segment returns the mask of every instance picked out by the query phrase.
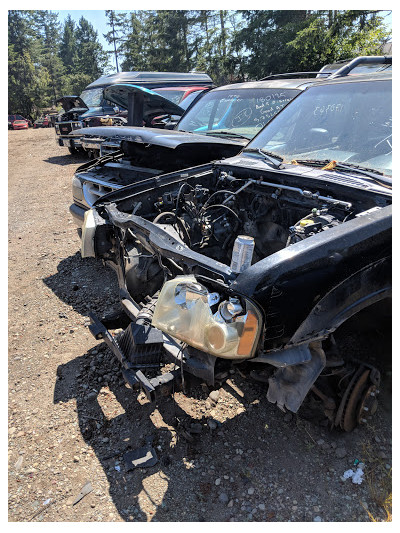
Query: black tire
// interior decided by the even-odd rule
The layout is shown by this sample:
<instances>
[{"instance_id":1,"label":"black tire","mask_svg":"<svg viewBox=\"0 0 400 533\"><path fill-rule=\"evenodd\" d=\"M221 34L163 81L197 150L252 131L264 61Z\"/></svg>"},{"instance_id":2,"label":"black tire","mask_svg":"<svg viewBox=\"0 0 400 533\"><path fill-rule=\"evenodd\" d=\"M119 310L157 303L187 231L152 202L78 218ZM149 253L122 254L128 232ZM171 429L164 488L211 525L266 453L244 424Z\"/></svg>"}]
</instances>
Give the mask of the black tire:
<instances>
[{"instance_id":1,"label":"black tire","mask_svg":"<svg viewBox=\"0 0 400 533\"><path fill-rule=\"evenodd\" d=\"M71 154L75 154L77 153L77 149L74 147L68 147L68 149L70 153Z\"/></svg>"}]
</instances>

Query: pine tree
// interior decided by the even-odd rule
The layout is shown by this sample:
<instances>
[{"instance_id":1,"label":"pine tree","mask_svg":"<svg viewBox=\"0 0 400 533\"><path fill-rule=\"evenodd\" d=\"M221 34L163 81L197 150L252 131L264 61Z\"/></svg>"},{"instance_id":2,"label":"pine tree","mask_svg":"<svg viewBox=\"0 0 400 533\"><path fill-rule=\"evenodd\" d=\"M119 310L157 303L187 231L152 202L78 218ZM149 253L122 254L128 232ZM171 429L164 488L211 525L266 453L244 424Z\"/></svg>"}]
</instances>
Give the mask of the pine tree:
<instances>
[{"instance_id":1,"label":"pine tree","mask_svg":"<svg viewBox=\"0 0 400 533\"><path fill-rule=\"evenodd\" d=\"M75 71L77 63L78 56L77 51L77 46L75 30L75 24L69 13L66 19L64 25L62 39L60 45L60 57L63 63L65 70L66 74L71 74Z\"/></svg>"}]
</instances>

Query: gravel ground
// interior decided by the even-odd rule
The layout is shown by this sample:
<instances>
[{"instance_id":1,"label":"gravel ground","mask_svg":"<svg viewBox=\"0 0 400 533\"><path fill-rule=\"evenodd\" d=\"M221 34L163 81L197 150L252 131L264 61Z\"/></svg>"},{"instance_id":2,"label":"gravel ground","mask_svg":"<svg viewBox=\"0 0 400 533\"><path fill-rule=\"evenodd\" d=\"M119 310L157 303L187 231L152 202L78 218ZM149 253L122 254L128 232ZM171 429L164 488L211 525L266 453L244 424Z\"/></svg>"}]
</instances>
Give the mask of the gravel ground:
<instances>
[{"instance_id":1,"label":"gravel ground","mask_svg":"<svg viewBox=\"0 0 400 533\"><path fill-rule=\"evenodd\" d=\"M221 387L213 391L199 385L187 396L180 392L156 405L137 395L124 385L117 364L105 344L94 339L87 328L89 309L100 315L118 307L117 284L114 274L98 261L80 258L78 237L68 211L71 198L71 179L76 168L87 159L72 155L55 144L53 129L9 131L9 521L59 522L89 521L180 521L345 522L384 521L388 519L383 502L391 492L391 401L382 402L372 424L347 434L329 430L290 413L283 413L267 402L265 386L235 369L224 378ZM144 446L151 439L159 460L153 467L128 470L123 459L124 452ZM340 479L356 460L364 462L364 480L360 485ZM73 506L74 500L88 481L93 490Z\"/></svg>"}]
</instances>

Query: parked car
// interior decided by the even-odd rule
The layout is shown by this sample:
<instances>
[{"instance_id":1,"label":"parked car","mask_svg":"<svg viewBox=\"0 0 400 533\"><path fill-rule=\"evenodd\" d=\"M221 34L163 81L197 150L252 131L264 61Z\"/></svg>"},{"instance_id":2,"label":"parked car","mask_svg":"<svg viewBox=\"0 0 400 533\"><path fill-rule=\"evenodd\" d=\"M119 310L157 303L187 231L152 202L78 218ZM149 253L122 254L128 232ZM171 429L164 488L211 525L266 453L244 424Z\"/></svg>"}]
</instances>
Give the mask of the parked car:
<instances>
[{"instance_id":1,"label":"parked car","mask_svg":"<svg viewBox=\"0 0 400 533\"><path fill-rule=\"evenodd\" d=\"M365 424L376 411L381 372L390 361L392 182L391 175L391 73L379 73L344 77L339 70L332 79L308 87L278 114L236 157L151 178L112 192L98 200L84 216L81 256L102 258L116 270L125 322L123 332L114 337L93 313L90 330L97 339L103 339L120 362L126 381L135 389L142 388L150 400L159 399L185 376L194 375L213 387L216 372L227 371L233 364L254 369L251 376L269 383L267 399L282 409L297 412L304 403L318 410L329 425L349 432L358 424ZM175 362L175 370L161 373L162 366ZM367 316L374 328L360 329ZM150 376L151 367L159 368L156 377Z\"/></svg>"},{"instance_id":2,"label":"parked car","mask_svg":"<svg viewBox=\"0 0 400 533\"><path fill-rule=\"evenodd\" d=\"M8 117L8 129L13 129L13 123L17 120L21 121L22 120L27 122L28 124L28 126L32 126L32 124L30 120L25 118L21 115L17 114L9 114Z\"/></svg>"},{"instance_id":3,"label":"parked car","mask_svg":"<svg viewBox=\"0 0 400 533\"><path fill-rule=\"evenodd\" d=\"M33 128L46 128L51 127L51 122L48 116L43 116L34 121Z\"/></svg>"},{"instance_id":4,"label":"parked car","mask_svg":"<svg viewBox=\"0 0 400 533\"><path fill-rule=\"evenodd\" d=\"M184 111L181 107L170 100L162 96L157 92L131 84L115 84L104 89L103 93L105 98L117 105L121 107L132 108L132 115L130 118L128 109L120 117L96 117L84 119L84 122L95 119L99 122L94 123L87 129L78 130L70 134L65 140L71 139L70 143L75 143L76 139L84 150L87 151L90 157L98 157L104 137L97 135L93 135L93 132L104 131L111 133L114 129L110 130L108 126L121 126L127 125L129 121L139 127L151 125L153 117L163 112L163 116L174 114L182 115ZM107 126L107 130L98 130L97 126Z\"/></svg>"},{"instance_id":5,"label":"parked car","mask_svg":"<svg viewBox=\"0 0 400 533\"><path fill-rule=\"evenodd\" d=\"M71 145L70 140L64 138L67 134L82 127L84 118L119 115L123 110L105 98L102 91L108 86L119 83L131 83L149 89L178 86L205 86L209 87L213 85L212 79L207 75L203 73L148 72L121 72L115 74L103 76L87 86L80 96L65 96L57 100L58 104L62 105L64 112L60 114L56 123L56 142L61 146L67 146L70 152L74 153L81 148L79 140L75 139L75 144Z\"/></svg>"},{"instance_id":6,"label":"parked car","mask_svg":"<svg viewBox=\"0 0 400 533\"><path fill-rule=\"evenodd\" d=\"M199 100L205 94L211 89L209 88L196 88L196 87L189 91L184 91L182 99L178 103L179 105L185 112ZM176 126L180 119L182 115L175 115L163 115L156 117L152 120L151 127L172 129ZM168 87L167 89L155 91L167 98L172 96L171 92ZM184 87L179 89L185 89Z\"/></svg>"},{"instance_id":7,"label":"parked car","mask_svg":"<svg viewBox=\"0 0 400 533\"><path fill-rule=\"evenodd\" d=\"M349 75L367 74L375 71L380 72L392 69L392 60L391 56L387 56L387 61L382 63L381 57L367 56L363 59L369 58L367 61L358 62L356 66L351 68ZM341 69L345 66L350 64L354 59L350 59L340 60L334 63L325 65L322 67L316 77L325 77L334 73Z\"/></svg>"},{"instance_id":8,"label":"parked car","mask_svg":"<svg viewBox=\"0 0 400 533\"><path fill-rule=\"evenodd\" d=\"M174 130L139 127L88 128L76 131L71 135L79 137L81 143L101 151L105 156L78 168L73 179L73 201L70 211L79 229L82 225L84 213L100 196L134 182L163 173L181 169L237 154L275 114L306 87L316 79L290 79L240 83L223 86L209 91L185 113ZM113 86L106 89L105 94L119 105L128 105L129 93L125 84L125 89L119 93L119 98L113 93ZM120 153L107 157L107 155L120 149Z\"/></svg>"},{"instance_id":9,"label":"parked car","mask_svg":"<svg viewBox=\"0 0 400 533\"><path fill-rule=\"evenodd\" d=\"M27 120L15 120L12 124L12 129L15 130L28 129L28 124Z\"/></svg>"}]
</instances>

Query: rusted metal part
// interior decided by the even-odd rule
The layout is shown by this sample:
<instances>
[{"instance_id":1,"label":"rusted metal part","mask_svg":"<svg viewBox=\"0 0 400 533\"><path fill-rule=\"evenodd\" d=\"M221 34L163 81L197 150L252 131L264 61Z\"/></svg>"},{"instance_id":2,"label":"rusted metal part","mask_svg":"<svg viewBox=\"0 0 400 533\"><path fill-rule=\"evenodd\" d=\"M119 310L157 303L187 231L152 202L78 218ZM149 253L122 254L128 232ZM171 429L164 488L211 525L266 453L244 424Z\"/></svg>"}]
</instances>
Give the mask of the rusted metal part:
<instances>
[{"instance_id":1,"label":"rusted metal part","mask_svg":"<svg viewBox=\"0 0 400 533\"><path fill-rule=\"evenodd\" d=\"M324 413L327 417L329 420L333 421L335 410L336 412L336 404L333 398L330 397L325 394L319 389L314 385L311 389L323 402L324 408Z\"/></svg>"},{"instance_id":2,"label":"rusted metal part","mask_svg":"<svg viewBox=\"0 0 400 533\"><path fill-rule=\"evenodd\" d=\"M357 370L346 389L336 415L335 421L335 425L348 432L352 431L357 424L363 424L376 413L377 405L376 395L379 393L380 373L376 368L361 365Z\"/></svg>"}]
</instances>

